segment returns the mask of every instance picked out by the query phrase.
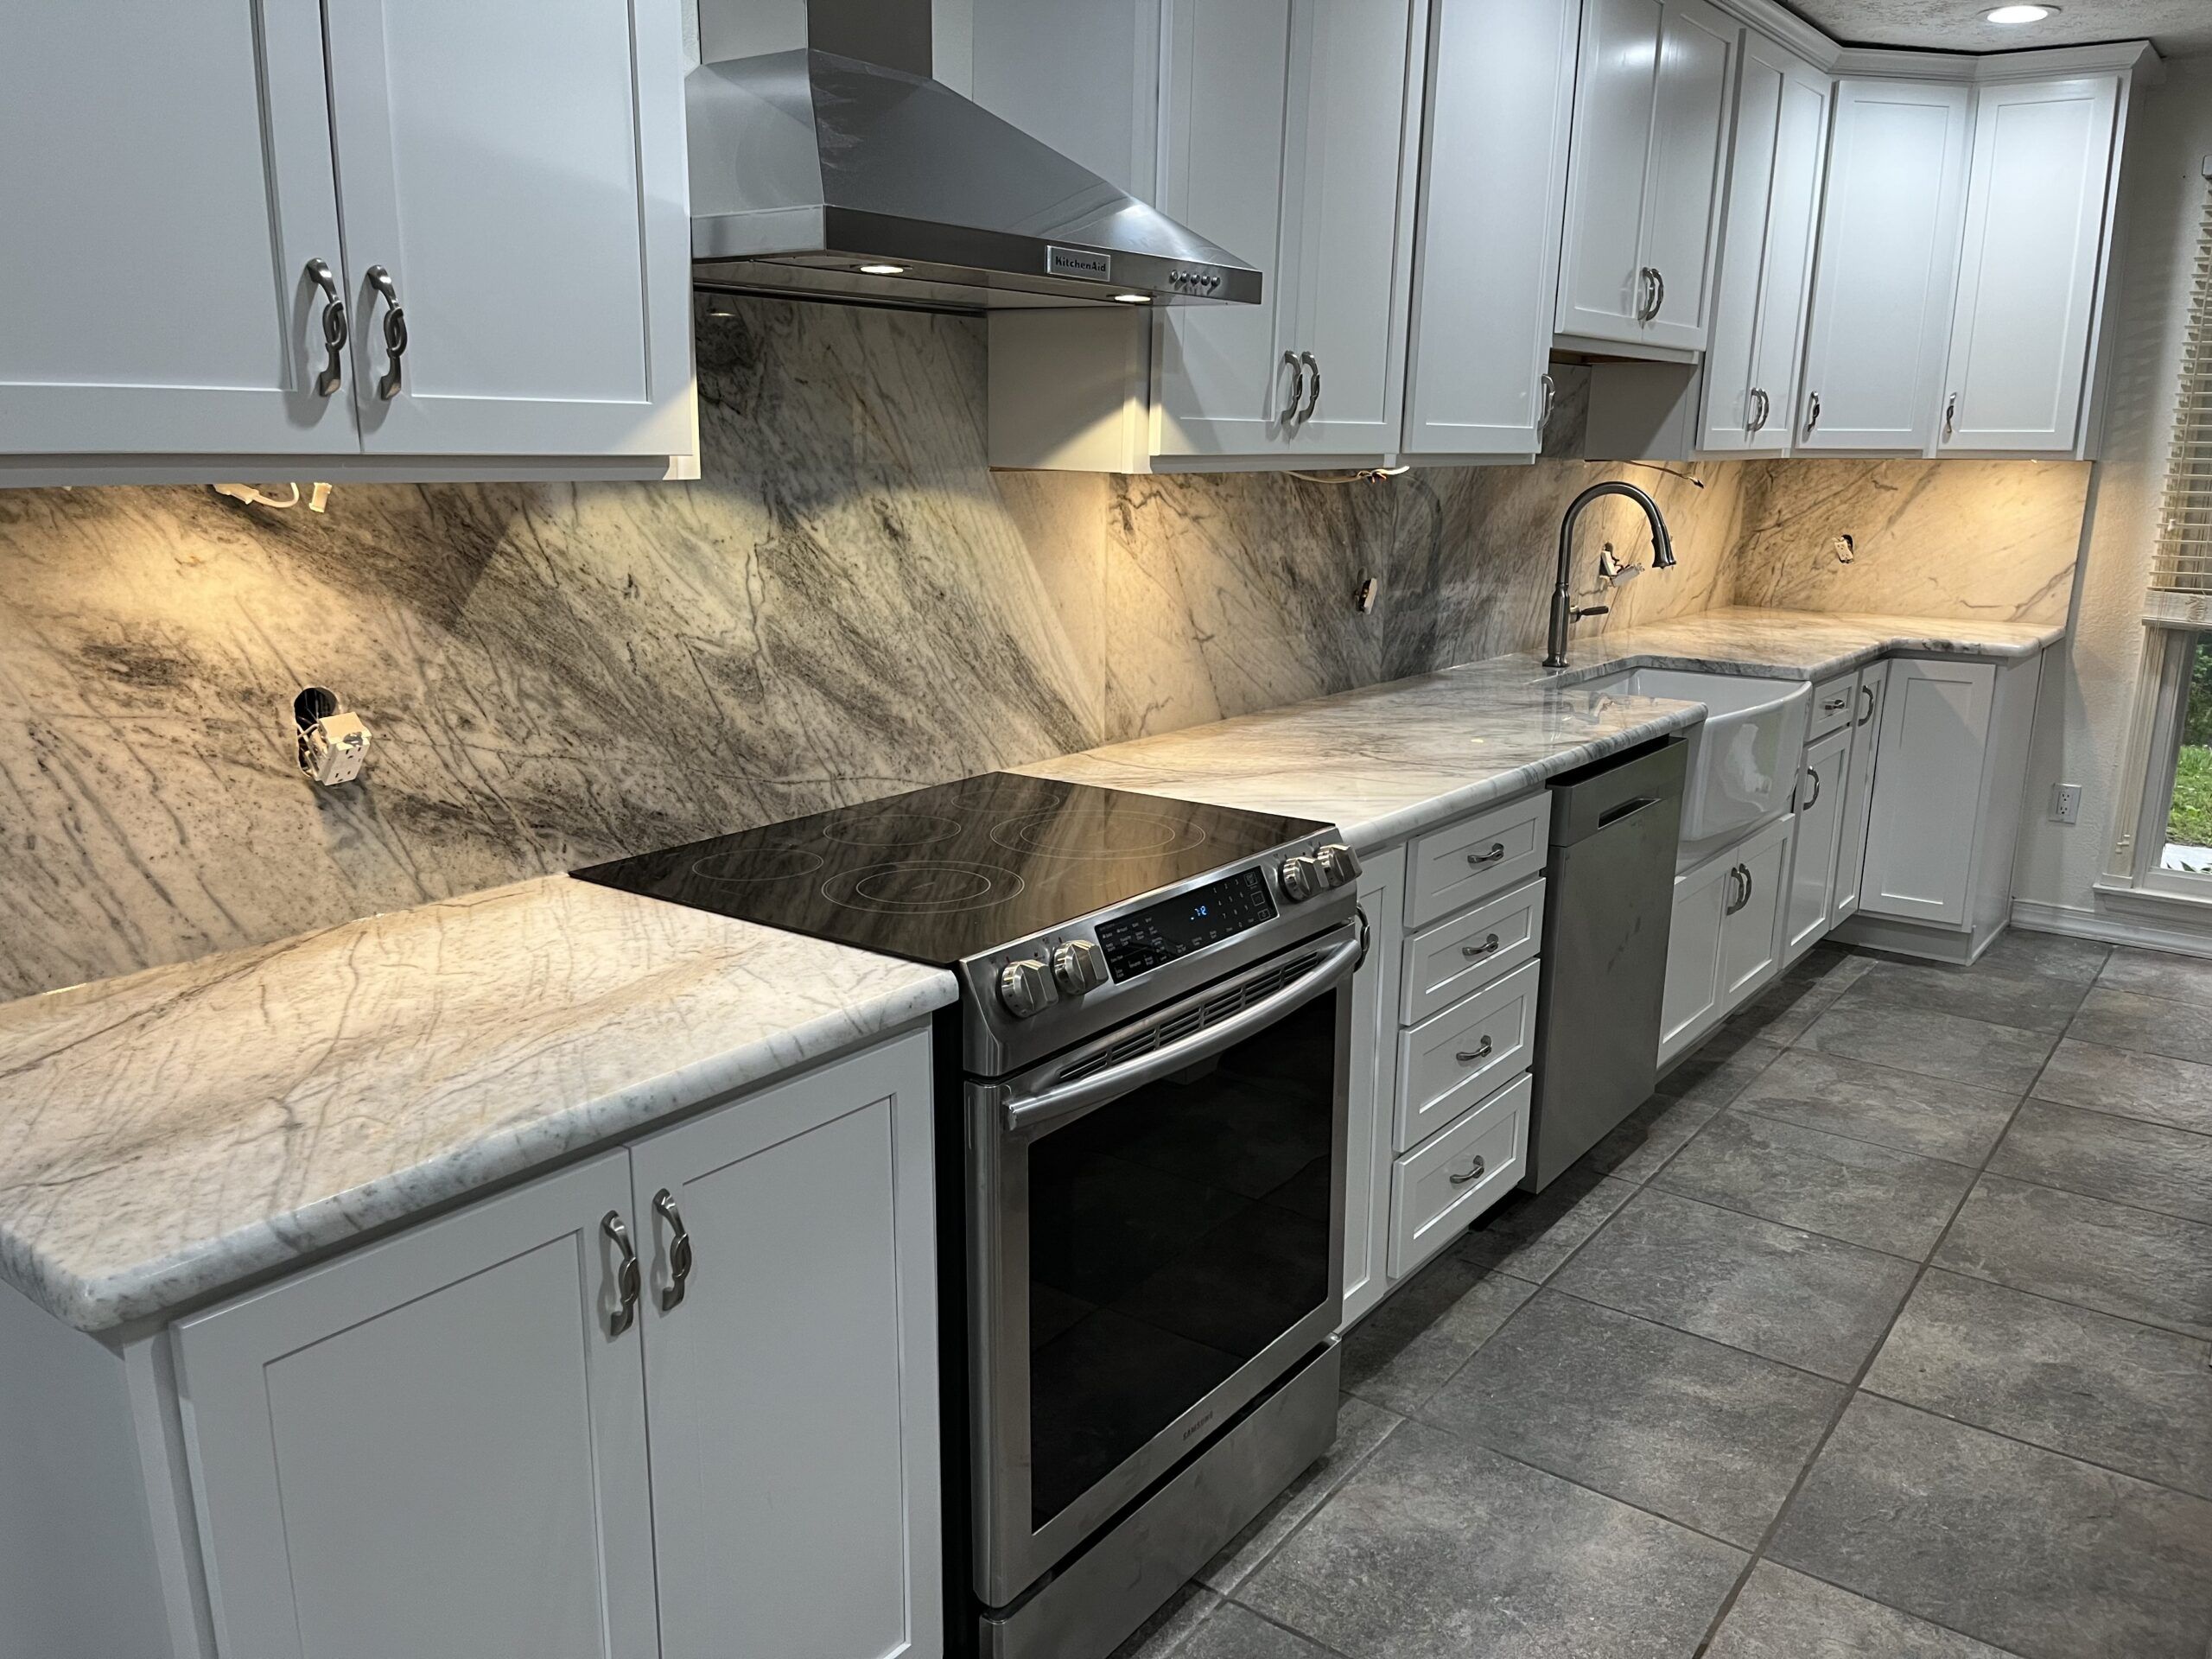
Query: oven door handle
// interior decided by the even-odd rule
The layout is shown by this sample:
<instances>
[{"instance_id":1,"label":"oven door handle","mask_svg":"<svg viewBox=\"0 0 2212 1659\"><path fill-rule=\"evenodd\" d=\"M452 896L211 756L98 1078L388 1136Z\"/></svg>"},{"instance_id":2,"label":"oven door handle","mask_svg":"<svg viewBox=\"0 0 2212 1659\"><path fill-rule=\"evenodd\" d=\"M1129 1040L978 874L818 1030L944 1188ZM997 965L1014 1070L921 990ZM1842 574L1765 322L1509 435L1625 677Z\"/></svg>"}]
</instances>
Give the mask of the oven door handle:
<instances>
[{"instance_id":1,"label":"oven door handle","mask_svg":"<svg viewBox=\"0 0 2212 1659\"><path fill-rule=\"evenodd\" d=\"M1280 991L1178 1041L1152 1050L1121 1065L1089 1075L1071 1084L1008 1100L1004 1111L1007 1131L1018 1134L1086 1112L1117 1096L1224 1051L1313 999L1338 988L1357 968L1364 947L1357 928L1350 924L1315 967Z\"/></svg>"}]
</instances>

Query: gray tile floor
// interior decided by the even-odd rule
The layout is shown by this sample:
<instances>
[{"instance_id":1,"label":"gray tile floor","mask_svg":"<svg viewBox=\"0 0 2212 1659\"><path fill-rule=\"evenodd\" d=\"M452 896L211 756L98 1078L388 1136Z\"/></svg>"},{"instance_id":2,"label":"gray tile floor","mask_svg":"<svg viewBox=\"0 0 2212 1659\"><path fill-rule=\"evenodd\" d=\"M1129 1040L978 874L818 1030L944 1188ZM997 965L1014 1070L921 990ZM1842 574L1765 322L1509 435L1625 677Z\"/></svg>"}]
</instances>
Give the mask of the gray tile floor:
<instances>
[{"instance_id":1,"label":"gray tile floor","mask_svg":"<svg viewBox=\"0 0 2212 1659\"><path fill-rule=\"evenodd\" d=\"M1967 971L1821 948L1742 1014L1610 1139L1542 1196L1510 1199L1366 1319L1349 1338L1338 1445L1122 1651L1128 1659L2206 1659L2212 1652L2212 963L2015 933Z\"/></svg>"}]
</instances>

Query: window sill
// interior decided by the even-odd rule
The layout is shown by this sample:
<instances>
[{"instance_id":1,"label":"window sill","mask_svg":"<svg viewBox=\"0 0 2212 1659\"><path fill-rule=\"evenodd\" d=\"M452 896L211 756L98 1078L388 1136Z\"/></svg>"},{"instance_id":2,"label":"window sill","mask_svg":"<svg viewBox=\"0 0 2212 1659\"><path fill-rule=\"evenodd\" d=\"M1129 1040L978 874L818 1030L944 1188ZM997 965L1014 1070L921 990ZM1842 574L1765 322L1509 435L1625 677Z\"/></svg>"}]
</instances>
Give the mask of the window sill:
<instances>
[{"instance_id":1,"label":"window sill","mask_svg":"<svg viewBox=\"0 0 2212 1659\"><path fill-rule=\"evenodd\" d=\"M2094 882L2092 891L2098 899L2118 909L2164 918L2194 927L2212 930L2212 878L2205 879L2203 894L2176 891L2164 887L2140 886L2109 878Z\"/></svg>"}]
</instances>

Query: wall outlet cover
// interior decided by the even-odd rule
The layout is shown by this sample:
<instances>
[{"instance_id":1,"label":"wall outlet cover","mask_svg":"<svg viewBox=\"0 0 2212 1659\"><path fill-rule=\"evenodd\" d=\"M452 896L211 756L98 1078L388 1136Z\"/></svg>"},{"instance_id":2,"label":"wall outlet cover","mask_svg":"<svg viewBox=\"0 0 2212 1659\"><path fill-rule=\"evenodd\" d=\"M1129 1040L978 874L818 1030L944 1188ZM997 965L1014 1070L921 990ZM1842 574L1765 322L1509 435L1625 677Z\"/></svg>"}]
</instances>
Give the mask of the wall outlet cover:
<instances>
[{"instance_id":1,"label":"wall outlet cover","mask_svg":"<svg viewBox=\"0 0 2212 1659\"><path fill-rule=\"evenodd\" d=\"M2078 823L2083 789L2078 785L2060 784L2054 786L2051 804L2051 817L2057 822L2068 824Z\"/></svg>"}]
</instances>

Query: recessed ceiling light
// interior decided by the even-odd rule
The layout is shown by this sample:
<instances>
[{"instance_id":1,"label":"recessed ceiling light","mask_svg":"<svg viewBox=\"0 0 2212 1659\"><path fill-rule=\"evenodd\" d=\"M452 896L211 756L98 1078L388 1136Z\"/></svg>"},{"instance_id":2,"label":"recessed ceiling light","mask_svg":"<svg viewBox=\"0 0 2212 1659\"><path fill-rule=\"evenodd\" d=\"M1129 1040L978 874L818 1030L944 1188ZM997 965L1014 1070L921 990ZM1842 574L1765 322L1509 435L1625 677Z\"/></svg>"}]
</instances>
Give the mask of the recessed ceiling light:
<instances>
[{"instance_id":1,"label":"recessed ceiling light","mask_svg":"<svg viewBox=\"0 0 2212 1659\"><path fill-rule=\"evenodd\" d=\"M1990 23L2000 25L2024 25L2040 22L2058 13L2061 8L2038 3L2012 3L1999 6L1984 13L1985 20Z\"/></svg>"},{"instance_id":2,"label":"recessed ceiling light","mask_svg":"<svg viewBox=\"0 0 2212 1659\"><path fill-rule=\"evenodd\" d=\"M1134 292L1125 292L1114 295L1114 299L1119 302L1132 304L1140 304L1150 302L1151 296L1147 294Z\"/></svg>"},{"instance_id":3,"label":"recessed ceiling light","mask_svg":"<svg viewBox=\"0 0 2212 1659\"><path fill-rule=\"evenodd\" d=\"M857 267L860 273L877 276L893 276L905 274L906 267L893 264L865 264Z\"/></svg>"}]
</instances>

